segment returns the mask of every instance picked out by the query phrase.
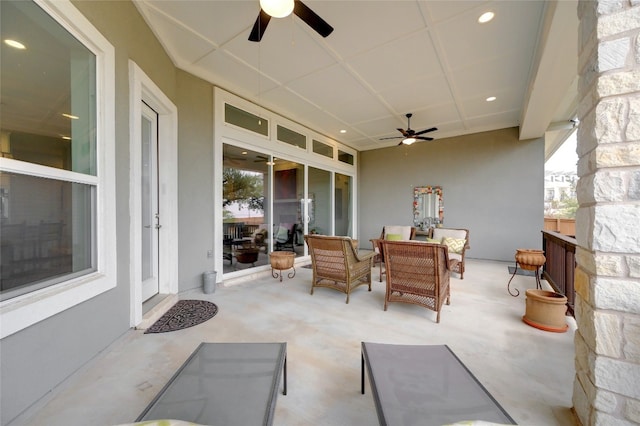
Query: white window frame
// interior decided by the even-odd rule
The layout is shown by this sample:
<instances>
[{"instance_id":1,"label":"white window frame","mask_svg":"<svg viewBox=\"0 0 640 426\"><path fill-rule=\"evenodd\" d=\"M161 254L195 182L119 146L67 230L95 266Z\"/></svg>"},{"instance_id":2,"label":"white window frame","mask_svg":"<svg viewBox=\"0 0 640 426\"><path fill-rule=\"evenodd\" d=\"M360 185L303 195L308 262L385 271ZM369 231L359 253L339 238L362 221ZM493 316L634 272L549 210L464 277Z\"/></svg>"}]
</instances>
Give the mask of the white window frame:
<instances>
[{"instance_id":1,"label":"white window frame","mask_svg":"<svg viewBox=\"0 0 640 426\"><path fill-rule=\"evenodd\" d=\"M116 225L115 156L115 55L113 46L98 31L85 16L76 9L69 0L33 0L40 7L75 37L96 56L96 113L97 176L91 177L71 172L52 171L45 167L0 157L0 169L6 171L92 184L96 186L96 199L95 212L96 226L94 238L96 250L96 268L94 272L7 300L0 303L0 339L4 338L116 287L117 281Z\"/></svg>"}]
</instances>

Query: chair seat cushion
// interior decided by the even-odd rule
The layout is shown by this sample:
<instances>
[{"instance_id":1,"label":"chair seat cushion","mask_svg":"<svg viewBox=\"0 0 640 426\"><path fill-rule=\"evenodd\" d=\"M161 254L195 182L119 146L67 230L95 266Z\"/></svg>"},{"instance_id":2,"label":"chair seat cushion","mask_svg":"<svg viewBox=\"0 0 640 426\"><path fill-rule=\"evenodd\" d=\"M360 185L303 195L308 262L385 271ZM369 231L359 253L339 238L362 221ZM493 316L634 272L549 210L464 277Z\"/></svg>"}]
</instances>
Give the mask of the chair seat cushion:
<instances>
[{"instance_id":1,"label":"chair seat cushion","mask_svg":"<svg viewBox=\"0 0 640 426\"><path fill-rule=\"evenodd\" d=\"M391 234L389 233L385 235L385 239L387 240L394 241L399 241L403 240L403 235L401 234Z\"/></svg>"},{"instance_id":2,"label":"chair seat cushion","mask_svg":"<svg viewBox=\"0 0 640 426\"><path fill-rule=\"evenodd\" d=\"M457 253L451 252L449 252L449 257L450 261L455 260L459 262L463 261L462 260L462 255Z\"/></svg>"}]
</instances>

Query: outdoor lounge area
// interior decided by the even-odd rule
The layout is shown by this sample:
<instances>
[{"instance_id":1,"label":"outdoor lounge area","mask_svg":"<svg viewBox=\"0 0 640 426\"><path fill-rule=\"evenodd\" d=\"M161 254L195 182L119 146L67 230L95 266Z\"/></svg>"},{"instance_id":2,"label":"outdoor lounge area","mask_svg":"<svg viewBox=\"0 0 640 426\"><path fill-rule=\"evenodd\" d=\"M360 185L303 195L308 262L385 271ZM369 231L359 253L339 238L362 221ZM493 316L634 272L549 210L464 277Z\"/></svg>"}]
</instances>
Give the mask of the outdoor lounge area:
<instances>
[{"instance_id":1,"label":"outdoor lounge area","mask_svg":"<svg viewBox=\"0 0 640 426\"><path fill-rule=\"evenodd\" d=\"M640 125L640 0L500 1L326 1L286 0L294 13L280 21L262 9L261 1L92 0L2 0L0 6L2 44L0 150L0 426L47 425L123 425L137 420L200 344L234 347L236 343L287 345L288 393L273 399L273 425L374 425L388 403L375 400L376 382L361 393L362 344L448 347L518 425L640 425ZM437 239L429 228L469 231L452 237L437 286L414 267L393 287L394 263L381 249L376 264L359 276L369 281L345 294L330 287L311 289L314 274L305 235L347 236L370 252L386 226L414 227L417 240ZM175 332L143 333L176 304L211 307L204 323ZM545 253L540 289L534 277L510 274L519 250ZM568 138L575 140L574 174L547 174L547 164ZM572 238L546 232L544 216L548 210L576 217ZM537 316L550 301L568 309L573 317L559 316L559 324ZM307 7L334 29L327 37L309 25ZM540 294L539 304L524 296L552 284L560 296ZM297 262L293 268L273 268L274 253ZM245 395L232 399L234 406L250 405ZM548 191L547 176L562 184ZM230 426L219 413L213 423ZM405 255L418 266L425 258ZM561 187L570 198L554 198Z\"/></svg>"},{"instance_id":2,"label":"outdoor lounge area","mask_svg":"<svg viewBox=\"0 0 640 426\"><path fill-rule=\"evenodd\" d=\"M179 331L144 335L142 330L131 330L19 419L17 425L114 425L133 422L194 350L203 342L287 342L288 395L278 395L273 425L336 425L364 426L379 424L368 380L364 396L360 391L361 345L363 341L384 343L422 345L447 345L519 425L573 425L571 397L575 372L573 337L576 327L572 317L567 317L570 329L565 333L549 333L526 325L521 319L525 308L525 298L509 296L506 288L509 263L468 259L465 280L451 280L451 305L443 305L443 315L439 324L434 323L435 313L416 305L400 304L384 312L384 284L374 279L371 293L364 286L353 290L349 304L344 304L344 293L320 288L310 295L312 270L298 265L295 278L279 282L266 272L253 279L228 283L209 295L197 289L179 294L181 299L199 299L213 301L219 308L217 315L205 323ZM523 291L535 285L531 277L517 275L512 284ZM377 267L371 271L377 279Z\"/></svg>"}]
</instances>

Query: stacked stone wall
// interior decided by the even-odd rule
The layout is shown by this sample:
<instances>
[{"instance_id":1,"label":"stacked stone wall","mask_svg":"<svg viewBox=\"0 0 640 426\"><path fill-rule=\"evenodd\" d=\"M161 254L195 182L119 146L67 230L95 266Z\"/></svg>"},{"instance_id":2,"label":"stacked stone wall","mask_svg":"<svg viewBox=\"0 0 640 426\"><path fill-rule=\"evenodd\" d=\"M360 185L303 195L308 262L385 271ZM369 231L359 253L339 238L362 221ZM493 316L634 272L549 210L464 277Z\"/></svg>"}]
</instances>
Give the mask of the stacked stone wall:
<instances>
[{"instance_id":1,"label":"stacked stone wall","mask_svg":"<svg viewBox=\"0 0 640 426\"><path fill-rule=\"evenodd\" d=\"M578 244L576 256L577 266L575 278L577 331L575 336L576 368L573 398L574 410L582 425L623 425L640 424L640 0L612 0L590 1L580 0L578 10L580 20L579 39L579 84L578 177L577 194L580 207L577 214L576 237Z\"/></svg>"}]
</instances>

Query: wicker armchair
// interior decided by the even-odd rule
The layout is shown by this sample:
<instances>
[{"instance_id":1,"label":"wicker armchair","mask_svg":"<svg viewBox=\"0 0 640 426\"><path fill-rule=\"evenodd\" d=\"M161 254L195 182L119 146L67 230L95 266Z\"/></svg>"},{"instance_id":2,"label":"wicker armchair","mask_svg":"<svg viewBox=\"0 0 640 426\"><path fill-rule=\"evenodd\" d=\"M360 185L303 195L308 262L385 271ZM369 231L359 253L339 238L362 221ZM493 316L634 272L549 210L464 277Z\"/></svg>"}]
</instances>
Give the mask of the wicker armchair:
<instances>
[{"instance_id":1,"label":"wicker armchair","mask_svg":"<svg viewBox=\"0 0 640 426\"><path fill-rule=\"evenodd\" d=\"M389 302L400 302L414 304L428 308L437 312L436 322L439 323L441 308L446 299L447 306L450 304L450 272L447 246L418 241L395 241L383 240L381 244L384 251L386 270L386 291L384 308L385 312Z\"/></svg>"},{"instance_id":2,"label":"wicker armchair","mask_svg":"<svg viewBox=\"0 0 640 426\"><path fill-rule=\"evenodd\" d=\"M327 287L346 293L346 303L349 303L349 297L352 290L361 285L367 285L371 292L371 270L373 266L373 252L362 255L358 253L354 240L347 237L316 235L305 235L304 238L308 246L312 261L313 279L311 290L312 295L315 287Z\"/></svg>"},{"instance_id":3,"label":"wicker armchair","mask_svg":"<svg viewBox=\"0 0 640 426\"><path fill-rule=\"evenodd\" d=\"M463 279L465 268L465 254L466 250L470 249L469 242L469 233L468 229L450 228L431 228L429 234L429 238L433 239L442 244L448 245L449 251L450 268L452 271L460 274L460 279ZM451 245L447 244L444 239L448 238L452 239ZM465 240L463 244L458 244L456 247L456 240Z\"/></svg>"},{"instance_id":4,"label":"wicker armchair","mask_svg":"<svg viewBox=\"0 0 640 426\"><path fill-rule=\"evenodd\" d=\"M387 239L392 235L397 240L407 241L415 239L416 228L412 226L398 225L389 225L383 227L380 237L377 239L370 239L376 256L374 258L374 267L377 262L379 266L379 281L382 282L382 278L384 274L383 266L384 256L380 241Z\"/></svg>"}]
</instances>

